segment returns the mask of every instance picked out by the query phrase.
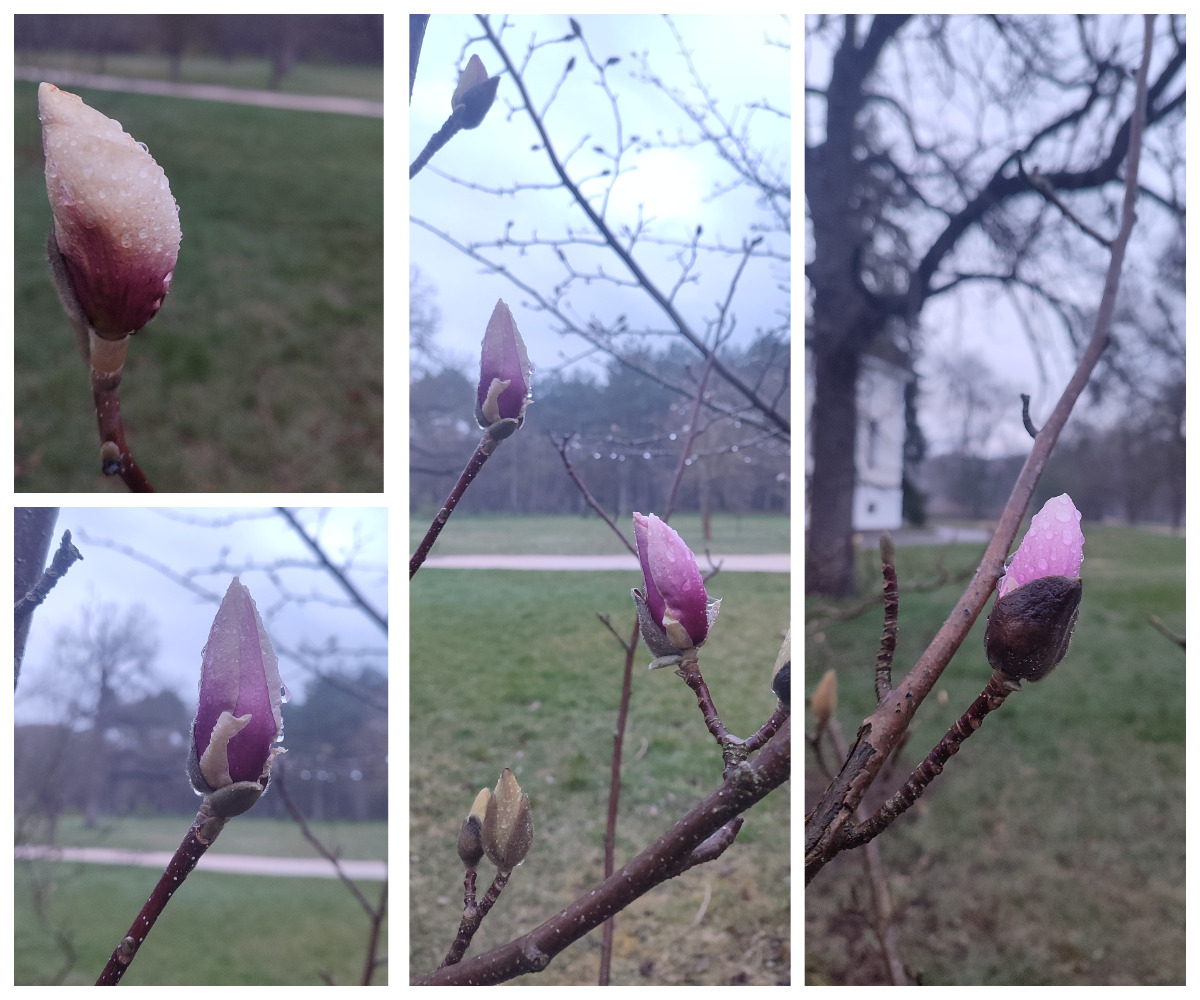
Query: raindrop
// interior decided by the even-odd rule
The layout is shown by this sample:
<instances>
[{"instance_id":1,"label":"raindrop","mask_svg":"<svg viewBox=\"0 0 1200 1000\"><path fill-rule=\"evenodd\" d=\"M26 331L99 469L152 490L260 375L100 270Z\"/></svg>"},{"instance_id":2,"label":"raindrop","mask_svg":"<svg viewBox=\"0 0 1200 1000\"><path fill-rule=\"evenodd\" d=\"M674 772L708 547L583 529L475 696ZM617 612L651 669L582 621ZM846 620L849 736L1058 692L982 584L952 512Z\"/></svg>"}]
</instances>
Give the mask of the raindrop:
<instances>
[{"instance_id":1,"label":"raindrop","mask_svg":"<svg viewBox=\"0 0 1200 1000\"><path fill-rule=\"evenodd\" d=\"M149 152L147 144L137 140L137 144L143 151L147 153Z\"/></svg>"},{"instance_id":2,"label":"raindrop","mask_svg":"<svg viewBox=\"0 0 1200 1000\"><path fill-rule=\"evenodd\" d=\"M291 699L290 691L285 684L281 684L281 699L284 704L289 703Z\"/></svg>"}]
</instances>

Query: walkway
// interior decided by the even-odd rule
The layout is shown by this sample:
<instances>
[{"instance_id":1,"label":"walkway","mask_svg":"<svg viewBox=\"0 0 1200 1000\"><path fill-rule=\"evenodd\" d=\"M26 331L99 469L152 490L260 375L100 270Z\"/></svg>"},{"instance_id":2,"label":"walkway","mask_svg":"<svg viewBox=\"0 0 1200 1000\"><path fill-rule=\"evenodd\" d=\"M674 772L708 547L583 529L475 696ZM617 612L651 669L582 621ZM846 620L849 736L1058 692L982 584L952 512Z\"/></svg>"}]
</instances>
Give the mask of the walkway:
<instances>
[{"instance_id":1,"label":"walkway","mask_svg":"<svg viewBox=\"0 0 1200 1000\"><path fill-rule=\"evenodd\" d=\"M632 554L605 555L531 555L498 554L494 555L430 555L421 568L470 569L555 570L581 571L620 571L640 574L640 563ZM723 572L790 573L790 554L740 555L713 555L713 564ZM707 568L700 554L702 569Z\"/></svg>"},{"instance_id":2,"label":"walkway","mask_svg":"<svg viewBox=\"0 0 1200 1000\"><path fill-rule=\"evenodd\" d=\"M36 82L48 81L62 88L81 87L249 105L289 110L324 112L380 118L384 117L384 103L344 97L282 93L275 91L254 90L218 85L176 83L159 80L121 77L56 69L42 69L34 67L15 67L14 78Z\"/></svg>"},{"instance_id":3,"label":"walkway","mask_svg":"<svg viewBox=\"0 0 1200 1000\"><path fill-rule=\"evenodd\" d=\"M198 870L257 875L323 878L338 878L337 872L329 861L317 858L289 858L226 854L217 850L203 854L198 864ZM18 845L15 849L15 858L25 860L32 859L144 867L164 871L172 856L171 851L145 852L118 849L59 847L36 845ZM341 869L350 879L382 881L387 878L387 862L366 860L340 860Z\"/></svg>"}]
</instances>

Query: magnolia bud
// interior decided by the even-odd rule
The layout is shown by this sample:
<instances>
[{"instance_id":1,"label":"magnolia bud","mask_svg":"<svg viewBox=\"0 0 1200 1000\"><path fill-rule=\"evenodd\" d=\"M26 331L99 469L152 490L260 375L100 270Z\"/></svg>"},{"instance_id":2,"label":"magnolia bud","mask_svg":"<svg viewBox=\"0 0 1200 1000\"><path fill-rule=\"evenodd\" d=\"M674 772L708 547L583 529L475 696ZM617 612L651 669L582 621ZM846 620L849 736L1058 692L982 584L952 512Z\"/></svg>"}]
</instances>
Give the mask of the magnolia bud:
<instances>
[{"instance_id":1,"label":"magnolia bud","mask_svg":"<svg viewBox=\"0 0 1200 1000\"><path fill-rule=\"evenodd\" d=\"M1082 594L1082 582L1078 577L1050 576L1031 580L997 600L989 618L985 636L985 652L992 667L1014 679L1036 681L1047 675L1065 657L1075 625Z\"/></svg>"},{"instance_id":2,"label":"magnolia bud","mask_svg":"<svg viewBox=\"0 0 1200 1000\"><path fill-rule=\"evenodd\" d=\"M790 673L791 667L790 644L790 628L786 634L774 667L772 679L772 689L781 703L786 707L790 707Z\"/></svg>"},{"instance_id":3,"label":"magnolia bud","mask_svg":"<svg viewBox=\"0 0 1200 1000\"><path fill-rule=\"evenodd\" d=\"M832 717L837 707L837 678L835 669L828 669L813 694L811 701L813 712L819 727L823 727Z\"/></svg>"},{"instance_id":4,"label":"magnolia bud","mask_svg":"<svg viewBox=\"0 0 1200 1000\"><path fill-rule=\"evenodd\" d=\"M523 861L532 843L533 827L529 798L521 789L510 769L505 768L495 789L487 802L481 836L487 857L502 871L510 871Z\"/></svg>"},{"instance_id":5,"label":"magnolia bud","mask_svg":"<svg viewBox=\"0 0 1200 1000\"><path fill-rule=\"evenodd\" d=\"M485 853L482 838L482 828L488 804L491 798L491 791L485 788L480 791L476 797L469 813L462 825L457 845L457 851L461 860L467 868L475 868Z\"/></svg>"}]
</instances>

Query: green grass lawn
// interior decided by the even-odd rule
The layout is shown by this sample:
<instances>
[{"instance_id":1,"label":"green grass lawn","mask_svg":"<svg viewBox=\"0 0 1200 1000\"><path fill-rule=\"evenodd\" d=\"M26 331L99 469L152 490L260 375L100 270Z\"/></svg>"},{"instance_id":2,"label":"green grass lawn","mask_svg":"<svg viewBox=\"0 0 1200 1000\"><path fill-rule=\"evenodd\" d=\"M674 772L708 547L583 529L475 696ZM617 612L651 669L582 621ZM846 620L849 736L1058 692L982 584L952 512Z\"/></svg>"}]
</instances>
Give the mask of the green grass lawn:
<instances>
[{"instance_id":1,"label":"green grass lawn","mask_svg":"<svg viewBox=\"0 0 1200 1000\"><path fill-rule=\"evenodd\" d=\"M329 981L341 986L361 982L369 923L366 914L337 880L250 876L194 871L166 908L123 979L121 985L321 985ZM151 870L103 865L20 861L15 864L14 982L18 985L92 984L144 903L159 875ZM368 899L377 904L380 883L362 883ZM376 984L388 983L387 965L376 974ZM32 904L35 897L44 901L41 916Z\"/></svg>"},{"instance_id":2,"label":"green grass lawn","mask_svg":"<svg viewBox=\"0 0 1200 1000\"><path fill-rule=\"evenodd\" d=\"M609 768L624 652L596 616L609 615L615 628L628 637L634 618L629 592L637 574L442 571L418 573L410 590L410 967L413 974L434 970L453 940L462 910L463 869L455 848L460 826L479 788L494 786L504 766L511 767L531 799L535 830L533 848L476 936L468 957L526 932L601 880ZM751 811L734 846L719 860L663 885L617 916L613 984L668 984L775 983L790 975L790 838L788 789L784 786ZM720 782L720 755L685 684L669 670L647 672L650 655L639 645L625 753L617 864L637 854ZM768 681L789 614L788 579L783 575L737 573L717 577L710 589L725 601L700 663L728 729L744 737L761 725L776 705ZM600 934L597 930L556 958L544 973L526 980L536 986L595 983ZM494 874L486 862L480 869L481 892Z\"/></svg>"},{"instance_id":3,"label":"green grass lawn","mask_svg":"<svg viewBox=\"0 0 1200 1000\"><path fill-rule=\"evenodd\" d=\"M64 69L78 72L101 73L121 77L163 80L170 79L170 63L167 55L134 53L96 53L32 51L15 52L15 64L48 69ZM279 91L289 93L349 97L375 101L383 101L383 74L380 66L351 66L301 62L281 82ZM212 84L251 89L267 89L272 66L267 59L244 57L226 60L215 57L189 56L181 60L179 82L187 84Z\"/></svg>"},{"instance_id":4,"label":"green grass lawn","mask_svg":"<svg viewBox=\"0 0 1200 1000\"><path fill-rule=\"evenodd\" d=\"M101 817L98 826L90 830L84 827L82 815L72 814L60 817L57 826L57 845L74 847L96 847L148 851L175 850L194 816L145 816ZM310 858L318 855L291 819L260 818L247 814L226 825L213 850L233 854ZM341 858L361 860L387 859L387 824L380 822L359 823L311 821L310 830Z\"/></svg>"},{"instance_id":5,"label":"green grass lawn","mask_svg":"<svg viewBox=\"0 0 1200 1000\"><path fill-rule=\"evenodd\" d=\"M467 516L457 513L451 517L430 554L618 554L628 551L609 527L597 516L548 516L526 517L501 515ZM681 513L672 517L671 524L697 553L702 553L707 545L713 554L750 554L785 553L790 551L790 519L781 515L721 514L711 517L712 540L704 541L699 514ZM432 516L422 517L414 515L410 520L410 552L415 550L429 527ZM618 525L633 540L632 520Z\"/></svg>"},{"instance_id":6,"label":"green grass lawn","mask_svg":"<svg viewBox=\"0 0 1200 1000\"><path fill-rule=\"evenodd\" d=\"M912 809L878 839L898 913L899 950L910 972L929 984L1002 985L1043 984L1182 984L1184 980L1185 713L1183 652L1153 629L1147 616L1157 614L1170 629L1184 633L1185 542L1137 529L1085 525L1084 595L1071 652L1052 675L1012 696L968 741ZM882 981L877 946L863 913L868 895L858 854L850 851L825 868L806 891L806 971L808 982L861 983ZM807 644L806 689L809 693L827 668L839 670L838 717L849 739L874 704L873 671L883 616L878 608L851 622L813 622ZM986 683L989 671L982 649L985 623L982 617L920 712L886 792L897 788ZM896 676L911 666L944 619L964 584L901 595ZM983 546L957 546L947 549L899 548L896 561L901 585L933 578L939 561L950 571L974 566ZM825 785L810 750L806 760L806 797L820 794ZM862 554L864 585L875 587L877 556Z\"/></svg>"},{"instance_id":7,"label":"green grass lawn","mask_svg":"<svg viewBox=\"0 0 1200 1000\"><path fill-rule=\"evenodd\" d=\"M161 312L131 343L120 395L127 437L139 464L159 491L378 491L382 489L383 122L376 119L276 110L100 91L83 91L79 96L144 141L166 172L180 209L183 240L170 294ZM15 83L15 486L18 491L124 491L124 485L99 473L99 441L87 373L49 278L43 247L52 222L45 189L35 83Z\"/></svg>"}]
</instances>

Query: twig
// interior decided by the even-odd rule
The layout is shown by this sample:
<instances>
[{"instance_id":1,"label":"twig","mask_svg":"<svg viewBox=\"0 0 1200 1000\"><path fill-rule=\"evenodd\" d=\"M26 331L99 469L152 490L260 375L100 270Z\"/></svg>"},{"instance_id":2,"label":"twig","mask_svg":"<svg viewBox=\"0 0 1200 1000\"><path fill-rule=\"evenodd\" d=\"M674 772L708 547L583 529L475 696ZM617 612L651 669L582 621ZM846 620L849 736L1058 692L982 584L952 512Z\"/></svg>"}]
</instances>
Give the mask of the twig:
<instances>
[{"instance_id":1,"label":"twig","mask_svg":"<svg viewBox=\"0 0 1200 1000\"><path fill-rule=\"evenodd\" d=\"M984 690L914 771L902 788L898 791L867 821L849 830L845 839L845 848L849 849L873 839L911 806L935 777L941 773L950 757L957 753L963 742L979 729L988 714L998 709L1011 694L1021 689L1020 682L994 670Z\"/></svg>"},{"instance_id":2,"label":"twig","mask_svg":"<svg viewBox=\"0 0 1200 1000\"><path fill-rule=\"evenodd\" d=\"M511 871L498 870L491 886L476 906L467 902L474 888L472 874L473 870L468 870L468 878L472 884L466 889L464 913L457 936L444 960L439 967L439 971L448 967L456 965L460 962L484 918L497 901L500 894L511 876Z\"/></svg>"},{"instance_id":3,"label":"twig","mask_svg":"<svg viewBox=\"0 0 1200 1000\"><path fill-rule=\"evenodd\" d=\"M200 808L191 826L153 891L126 934L113 952L95 985L100 986L113 986L119 983L163 910L219 833L224 821L215 816L205 801Z\"/></svg>"},{"instance_id":4,"label":"twig","mask_svg":"<svg viewBox=\"0 0 1200 1000\"><path fill-rule=\"evenodd\" d=\"M606 879L612 875L615 865L615 834L619 810L623 745L632 693L632 673L640 631L636 617L628 643L621 639L626 651L621 694L616 722L613 733L613 750L610 773L610 788L604 840L604 874ZM616 914L605 921L603 927L598 984L602 986L609 984Z\"/></svg>"},{"instance_id":5,"label":"twig","mask_svg":"<svg viewBox=\"0 0 1200 1000\"><path fill-rule=\"evenodd\" d=\"M1024 427L1032 439L1036 440L1039 433L1032 421L1030 413L1030 407L1031 397L1027 394L1021 394L1020 397L1022 401L1022 419Z\"/></svg>"},{"instance_id":6,"label":"twig","mask_svg":"<svg viewBox=\"0 0 1200 1000\"><path fill-rule=\"evenodd\" d=\"M131 492L156 492L134 459L126 442L119 401L119 388L121 381L121 372L102 372L92 369L91 380L101 443L102 472L108 476L119 475Z\"/></svg>"},{"instance_id":7,"label":"twig","mask_svg":"<svg viewBox=\"0 0 1200 1000\"><path fill-rule=\"evenodd\" d=\"M15 601L14 608L15 623L19 623L33 613L36 607L40 606L60 579L64 576L73 563L84 558L72 542L71 531L65 530L51 563L28 592Z\"/></svg>"},{"instance_id":8,"label":"twig","mask_svg":"<svg viewBox=\"0 0 1200 1000\"><path fill-rule=\"evenodd\" d=\"M356 604L387 633L388 629L388 619L371 606L347 577L344 572L332 563L317 541L310 536L292 513L286 508L281 506L276 508L315 555L321 564Z\"/></svg>"},{"instance_id":9,"label":"twig","mask_svg":"<svg viewBox=\"0 0 1200 1000\"><path fill-rule=\"evenodd\" d=\"M894 909L878 843L873 840L866 844L864 851L864 865L870 886L875 917L873 927L882 949L892 985L907 985L907 976L898 949L897 934L894 922ZM827 721L826 728L838 760L845 760L849 749L839 722L834 715ZM868 818L860 802L855 814L855 819L860 822Z\"/></svg>"},{"instance_id":10,"label":"twig","mask_svg":"<svg viewBox=\"0 0 1200 1000\"><path fill-rule=\"evenodd\" d=\"M447 499L445 504L438 512L420 545L410 560L410 579L414 576L425 560L449 518L469 486L500 442L486 432Z\"/></svg>"},{"instance_id":11,"label":"twig","mask_svg":"<svg viewBox=\"0 0 1200 1000\"><path fill-rule=\"evenodd\" d=\"M1081 220L1059 197L1050 183L1035 167L1033 174L1026 173L1021 157L1017 158L1019 174L1028 180L1031 186L1036 190L1048 201L1057 207L1066 218L1073 223L1084 233L1106 249L1111 249L1114 241L1107 238Z\"/></svg>"},{"instance_id":12,"label":"twig","mask_svg":"<svg viewBox=\"0 0 1200 1000\"><path fill-rule=\"evenodd\" d=\"M875 682L877 702L882 702L891 690L891 671L898 635L898 610L899 594L898 581L895 565L895 548L890 532L884 531L879 540L883 579L884 625L879 652L877 656Z\"/></svg>"},{"instance_id":13,"label":"twig","mask_svg":"<svg viewBox=\"0 0 1200 1000\"><path fill-rule=\"evenodd\" d=\"M421 170L438 151L442 148L463 128L460 111L457 107L451 114L441 128L435 132L421 152L410 166L410 180Z\"/></svg>"},{"instance_id":14,"label":"twig","mask_svg":"<svg viewBox=\"0 0 1200 1000\"><path fill-rule=\"evenodd\" d=\"M573 435L565 435L560 442L555 442L555 446L563 462L569 476L579 490L590 507L599 515L633 555L637 556L637 549L608 515L580 478L566 454L567 445ZM551 434L551 442L556 440Z\"/></svg>"},{"instance_id":15,"label":"twig","mask_svg":"<svg viewBox=\"0 0 1200 1000\"><path fill-rule=\"evenodd\" d=\"M1167 628L1158 616L1152 614L1148 616L1150 622L1156 629L1170 640L1181 648L1186 649L1185 636L1176 633Z\"/></svg>"}]
</instances>

